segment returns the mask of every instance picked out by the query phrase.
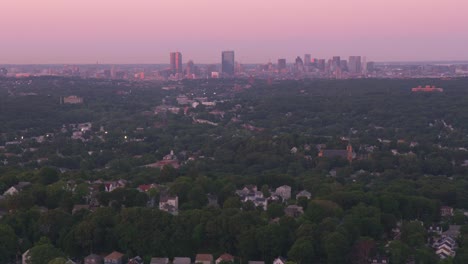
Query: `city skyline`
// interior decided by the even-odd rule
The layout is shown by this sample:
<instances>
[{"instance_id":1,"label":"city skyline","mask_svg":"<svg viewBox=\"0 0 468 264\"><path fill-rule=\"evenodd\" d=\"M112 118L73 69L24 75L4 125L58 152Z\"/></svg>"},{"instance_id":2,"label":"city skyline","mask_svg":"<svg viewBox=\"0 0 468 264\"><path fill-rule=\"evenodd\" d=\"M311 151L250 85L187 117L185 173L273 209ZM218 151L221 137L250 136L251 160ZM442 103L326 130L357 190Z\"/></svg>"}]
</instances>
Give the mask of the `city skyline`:
<instances>
[{"instance_id":1,"label":"city skyline","mask_svg":"<svg viewBox=\"0 0 468 264\"><path fill-rule=\"evenodd\" d=\"M423 61L468 60L468 36L463 33L468 31L465 14L468 9L468 3L461 0L421 0L407 1L399 0L387 1L357 0L349 1L329 0L307 1L303 0L281 1L216 1L212 0L190 1L179 0L165 1L141 0L137 2L103 0L98 2L87 0L76 2L53 0L34 1L30 0L2 2L2 14L0 21L4 26L2 33L2 48L0 52L0 64L91 64L97 61L107 64L166 63L168 53L175 50L182 51L186 58L197 63L219 63L219 53L225 50L236 50L236 60L242 63L261 63L286 58L291 61L298 55L306 53L315 58L327 58L337 55L346 56L362 55L374 61ZM176 13L178 18L168 26L168 21L172 21Z\"/></svg>"}]
</instances>

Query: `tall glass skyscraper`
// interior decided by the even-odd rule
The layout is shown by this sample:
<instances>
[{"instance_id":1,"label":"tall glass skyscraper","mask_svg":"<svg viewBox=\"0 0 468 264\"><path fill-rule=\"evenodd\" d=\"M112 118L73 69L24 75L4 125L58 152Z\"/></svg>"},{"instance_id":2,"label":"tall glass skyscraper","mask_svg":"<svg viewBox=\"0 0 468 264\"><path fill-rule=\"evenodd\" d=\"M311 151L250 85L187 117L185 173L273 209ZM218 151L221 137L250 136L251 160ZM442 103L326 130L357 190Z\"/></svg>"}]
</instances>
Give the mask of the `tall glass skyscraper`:
<instances>
[{"instance_id":1,"label":"tall glass skyscraper","mask_svg":"<svg viewBox=\"0 0 468 264\"><path fill-rule=\"evenodd\" d=\"M182 73L182 54L179 52L171 52L170 55L170 63L171 71L173 74L178 73Z\"/></svg>"},{"instance_id":2,"label":"tall glass skyscraper","mask_svg":"<svg viewBox=\"0 0 468 264\"><path fill-rule=\"evenodd\" d=\"M222 73L225 75L233 76L235 71L234 70L235 66L234 51L223 51L222 54Z\"/></svg>"}]
</instances>

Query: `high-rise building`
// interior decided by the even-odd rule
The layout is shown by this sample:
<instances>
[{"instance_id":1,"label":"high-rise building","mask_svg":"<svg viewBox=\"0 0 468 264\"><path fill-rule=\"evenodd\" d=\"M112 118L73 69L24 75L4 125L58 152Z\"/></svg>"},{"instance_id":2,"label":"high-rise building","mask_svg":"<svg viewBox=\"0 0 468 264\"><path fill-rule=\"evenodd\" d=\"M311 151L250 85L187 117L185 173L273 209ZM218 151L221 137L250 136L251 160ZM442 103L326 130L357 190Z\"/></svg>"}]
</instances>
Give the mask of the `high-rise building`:
<instances>
[{"instance_id":1,"label":"high-rise building","mask_svg":"<svg viewBox=\"0 0 468 264\"><path fill-rule=\"evenodd\" d=\"M286 69L286 59L278 59L278 71L282 71Z\"/></svg>"},{"instance_id":2,"label":"high-rise building","mask_svg":"<svg viewBox=\"0 0 468 264\"><path fill-rule=\"evenodd\" d=\"M191 60L190 59L187 63L186 68L186 75L190 77L191 76L194 74L195 70L194 62Z\"/></svg>"},{"instance_id":3,"label":"high-rise building","mask_svg":"<svg viewBox=\"0 0 468 264\"><path fill-rule=\"evenodd\" d=\"M330 67L331 65L331 70L333 71L339 69L341 64L341 60L340 56L333 56L332 61Z\"/></svg>"},{"instance_id":4,"label":"high-rise building","mask_svg":"<svg viewBox=\"0 0 468 264\"><path fill-rule=\"evenodd\" d=\"M367 62L366 66L368 74L369 73L370 73L374 72L375 68L375 63L371 61L372 62Z\"/></svg>"},{"instance_id":5,"label":"high-rise building","mask_svg":"<svg viewBox=\"0 0 468 264\"><path fill-rule=\"evenodd\" d=\"M348 71L348 62L345 60L341 60L340 63L340 69L343 71Z\"/></svg>"},{"instance_id":6,"label":"high-rise building","mask_svg":"<svg viewBox=\"0 0 468 264\"><path fill-rule=\"evenodd\" d=\"M234 51L223 51L222 54L222 72L224 75L233 76L235 71L234 72L235 62Z\"/></svg>"},{"instance_id":7,"label":"high-rise building","mask_svg":"<svg viewBox=\"0 0 468 264\"><path fill-rule=\"evenodd\" d=\"M348 69L350 73L357 74L362 72L361 65L361 56L350 56L349 58L348 65Z\"/></svg>"},{"instance_id":8,"label":"high-rise building","mask_svg":"<svg viewBox=\"0 0 468 264\"><path fill-rule=\"evenodd\" d=\"M182 73L183 69L182 62L182 54L179 52L171 52L170 55L170 69L173 74L180 73Z\"/></svg>"},{"instance_id":9,"label":"high-rise building","mask_svg":"<svg viewBox=\"0 0 468 264\"><path fill-rule=\"evenodd\" d=\"M362 59L362 72L365 76L367 73L367 59L365 55Z\"/></svg>"},{"instance_id":10,"label":"high-rise building","mask_svg":"<svg viewBox=\"0 0 468 264\"><path fill-rule=\"evenodd\" d=\"M325 59L318 59L317 64L317 68L322 71L325 71L326 66L326 62Z\"/></svg>"},{"instance_id":11,"label":"high-rise building","mask_svg":"<svg viewBox=\"0 0 468 264\"><path fill-rule=\"evenodd\" d=\"M311 65L312 61L311 60L311 54L305 54L304 57L304 65L307 66Z\"/></svg>"},{"instance_id":12,"label":"high-rise building","mask_svg":"<svg viewBox=\"0 0 468 264\"><path fill-rule=\"evenodd\" d=\"M304 63L301 57L299 56L298 56L295 61L295 67L296 71L303 72L304 70Z\"/></svg>"}]
</instances>

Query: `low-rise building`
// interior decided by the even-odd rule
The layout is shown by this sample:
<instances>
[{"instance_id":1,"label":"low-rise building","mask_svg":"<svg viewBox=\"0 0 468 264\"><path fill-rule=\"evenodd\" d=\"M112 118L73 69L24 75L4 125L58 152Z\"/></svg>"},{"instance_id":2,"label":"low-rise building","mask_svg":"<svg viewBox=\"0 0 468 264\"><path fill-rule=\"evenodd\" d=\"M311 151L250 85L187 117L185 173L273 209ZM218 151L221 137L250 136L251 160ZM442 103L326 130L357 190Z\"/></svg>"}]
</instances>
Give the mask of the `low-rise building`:
<instances>
[{"instance_id":1,"label":"low-rise building","mask_svg":"<svg viewBox=\"0 0 468 264\"><path fill-rule=\"evenodd\" d=\"M208 264L213 264L213 255L209 254L197 254L196 256L195 263Z\"/></svg>"},{"instance_id":2,"label":"low-rise building","mask_svg":"<svg viewBox=\"0 0 468 264\"><path fill-rule=\"evenodd\" d=\"M123 262L124 254L116 251L113 252L105 257L104 258L104 264L122 264Z\"/></svg>"},{"instance_id":3,"label":"low-rise building","mask_svg":"<svg viewBox=\"0 0 468 264\"><path fill-rule=\"evenodd\" d=\"M217 258L215 263L218 264L222 262L224 263L222 264L227 263L234 263L234 256L230 255L232 254L225 253L223 254L219 257Z\"/></svg>"},{"instance_id":4,"label":"low-rise building","mask_svg":"<svg viewBox=\"0 0 468 264\"><path fill-rule=\"evenodd\" d=\"M291 198L291 187L287 185L284 185L277 188L276 187L275 194L277 195L281 197L282 197L283 201L288 200Z\"/></svg>"},{"instance_id":5,"label":"low-rise building","mask_svg":"<svg viewBox=\"0 0 468 264\"><path fill-rule=\"evenodd\" d=\"M95 254L91 254L84 258L84 264L102 264L103 262L103 258L100 256Z\"/></svg>"}]
</instances>

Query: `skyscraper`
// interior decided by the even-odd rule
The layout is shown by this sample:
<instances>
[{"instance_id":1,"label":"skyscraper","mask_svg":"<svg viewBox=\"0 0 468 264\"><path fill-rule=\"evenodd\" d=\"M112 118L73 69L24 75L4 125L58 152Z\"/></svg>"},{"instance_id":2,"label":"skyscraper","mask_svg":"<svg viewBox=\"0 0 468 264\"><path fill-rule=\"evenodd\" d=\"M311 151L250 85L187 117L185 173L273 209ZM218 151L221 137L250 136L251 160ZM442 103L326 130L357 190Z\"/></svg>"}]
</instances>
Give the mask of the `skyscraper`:
<instances>
[{"instance_id":1,"label":"skyscraper","mask_svg":"<svg viewBox=\"0 0 468 264\"><path fill-rule=\"evenodd\" d=\"M170 55L170 68L172 73L174 74L178 73L182 73L182 54L179 52L171 52Z\"/></svg>"},{"instance_id":2,"label":"skyscraper","mask_svg":"<svg viewBox=\"0 0 468 264\"><path fill-rule=\"evenodd\" d=\"M335 56L332 58L332 62L330 66L331 66L331 70L334 71L340 68L341 62L340 56Z\"/></svg>"},{"instance_id":3,"label":"skyscraper","mask_svg":"<svg viewBox=\"0 0 468 264\"><path fill-rule=\"evenodd\" d=\"M222 54L222 72L224 75L233 76L235 71L234 72L235 60L234 55L234 51L223 51Z\"/></svg>"},{"instance_id":4,"label":"skyscraper","mask_svg":"<svg viewBox=\"0 0 468 264\"><path fill-rule=\"evenodd\" d=\"M286 59L278 59L278 71L282 71L286 69Z\"/></svg>"},{"instance_id":5,"label":"skyscraper","mask_svg":"<svg viewBox=\"0 0 468 264\"><path fill-rule=\"evenodd\" d=\"M354 74L361 73L361 56L350 56L349 59L348 64L348 68L349 72Z\"/></svg>"},{"instance_id":6,"label":"skyscraper","mask_svg":"<svg viewBox=\"0 0 468 264\"><path fill-rule=\"evenodd\" d=\"M305 54L304 57L304 64L305 66L309 66L311 63L311 54Z\"/></svg>"}]
</instances>

